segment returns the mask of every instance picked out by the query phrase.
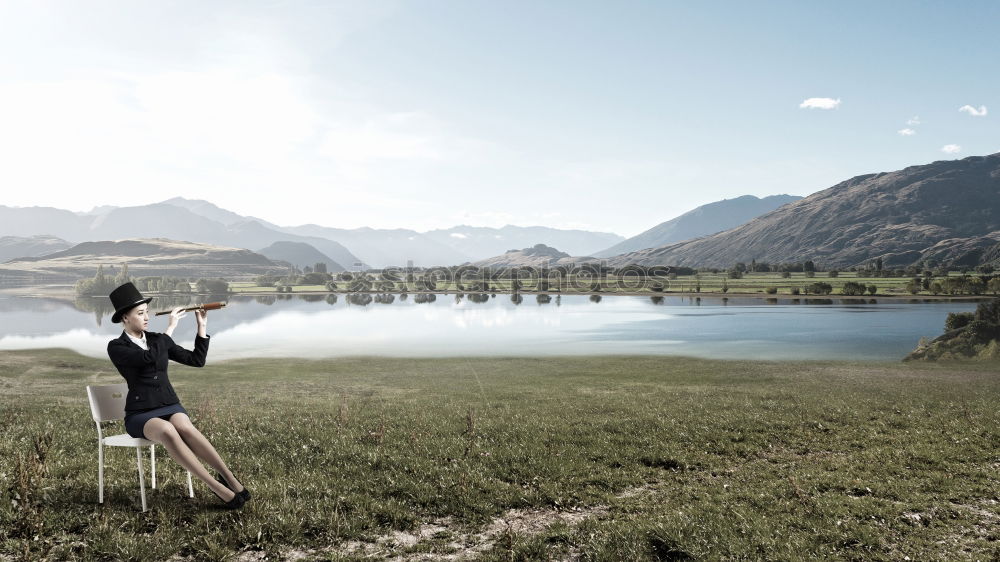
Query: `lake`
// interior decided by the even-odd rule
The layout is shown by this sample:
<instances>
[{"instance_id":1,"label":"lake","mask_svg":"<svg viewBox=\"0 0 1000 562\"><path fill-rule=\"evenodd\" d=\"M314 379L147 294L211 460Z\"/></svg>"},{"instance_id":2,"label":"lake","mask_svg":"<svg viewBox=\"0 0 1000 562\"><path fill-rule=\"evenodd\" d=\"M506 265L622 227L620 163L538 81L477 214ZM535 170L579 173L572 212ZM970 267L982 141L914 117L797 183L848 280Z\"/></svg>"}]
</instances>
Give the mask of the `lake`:
<instances>
[{"instance_id":1,"label":"lake","mask_svg":"<svg viewBox=\"0 0 1000 562\"><path fill-rule=\"evenodd\" d=\"M321 358L361 355L402 356L649 354L676 355L726 359L844 359L898 361L914 348L920 338L941 335L947 313L973 311L977 303L966 300L897 300L885 298L776 299L669 296L660 297L606 296L597 301L585 295L541 297L523 294L520 304L512 302L511 295L438 295L429 303L425 295L335 295L231 296L225 309L209 313L208 333L212 336L210 360L257 357L286 357ZM111 324L108 298L67 300L0 296L0 350L64 347L92 357L106 357L107 340L121 335L121 324ZM196 323L190 311L174 334L175 342L192 349ZM150 319L149 331L161 332L167 327L166 315ZM163 298L150 303L151 312L171 307Z\"/></svg>"}]
</instances>

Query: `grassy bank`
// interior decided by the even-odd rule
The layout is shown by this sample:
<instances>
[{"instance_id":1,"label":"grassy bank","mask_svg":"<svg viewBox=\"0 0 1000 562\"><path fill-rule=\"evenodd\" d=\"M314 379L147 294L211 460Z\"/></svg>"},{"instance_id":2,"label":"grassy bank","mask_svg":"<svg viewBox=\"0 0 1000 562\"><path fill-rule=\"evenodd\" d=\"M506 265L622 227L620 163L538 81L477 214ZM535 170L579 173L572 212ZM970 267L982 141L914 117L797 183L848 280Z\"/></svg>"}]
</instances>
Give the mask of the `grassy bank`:
<instances>
[{"instance_id":1,"label":"grassy bank","mask_svg":"<svg viewBox=\"0 0 1000 562\"><path fill-rule=\"evenodd\" d=\"M215 362L200 370L172 364L172 380L196 424L213 442L255 496L242 512L225 512L205 485L195 482L196 498L188 500L182 472L160 447L159 489L148 493L150 512L140 513L134 451L111 448L106 456L105 505L96 504L96 432L86 402L84 384L121 382L110 363L62 350L0 351L0 553L13 558L221 559L243 552L336 559L463 556L492 560L580 557L589 560L715 558L991 558L1000 554L1000 363L971 363L962 365L715 361L665 357L271 360Z\"/></svg>"}]
</instances>

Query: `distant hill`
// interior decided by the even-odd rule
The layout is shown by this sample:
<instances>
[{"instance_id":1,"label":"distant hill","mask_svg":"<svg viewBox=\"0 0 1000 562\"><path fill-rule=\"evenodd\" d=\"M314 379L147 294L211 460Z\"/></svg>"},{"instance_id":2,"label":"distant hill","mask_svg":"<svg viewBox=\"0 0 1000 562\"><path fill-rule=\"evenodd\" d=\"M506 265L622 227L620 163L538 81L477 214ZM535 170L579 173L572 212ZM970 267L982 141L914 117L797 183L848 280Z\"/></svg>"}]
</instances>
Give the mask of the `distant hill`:
<instances>
[{"instance_id":1,"label":"distant hill","mask_svg":"<svg viewBox=\"0 0 1000 562\"><path fill-rule=\"evenodd\" d=\"M303 236L320 237L337 241L358 255L363 257L366 263L373 267L404 266L411 261L416 266L453 265L469 260L469 256L413 230L405 229L374 229L366 227L354 229L341 229L310 224L294 227L281 227L283 231Z\"/></svg>"},{"instance_id":2,"label":"distant hill","mask_svg":"<svg viewBox=\"0 0 1000 562\"><path fill-rule=\"evenodd\" d=\"M26 279L33 279L37 282L66 283L94 275L99 265L119 267L128 262L130 274L136 277L166 275L180 277L223 277L229 279L250 279L260 274L287 274L287 267L276 264L263 255L244 249L226 247L156 238L85 242L57 252L38 257L23 257L0 265L0 285L17 285Z\"/></svg>"},{"instance_id":3,"label":"distant hill","mask_svg":"<svg viewBox=\"0 0 1000 562\"><path fill-rule=\"evenodd\" d=\"M609 265L619 266L630 263L712 267L728 267L737 262L799 262L809 259L824 267L849 267L882 258L886 266L906 266L926 259L982 261L994 253L1000 238L1000 153L907 167L902 170L861 175L779 208L732 229L689 241L609 257Z\"/></svg>"},{"instance_id":4,"label":"distant hill","mask_svg":"<svg viewBox=\"0 0 1000 562\"><path fill-rule=\"evenodd\" d=\"M57 237L45 235L38 235L29 237L5 236L0 238L0 263L19 257L33 257L53 253L71 247L72 243Z\"/></svg>"},{"instance_id":5,"label":"distant hill","mask_svg":"<svg viewBox=\"0 0 1000 562\"><path fill-rule=\"evenodd\" d=\"M564 230L538 226L526 227L507 225L501 228L474 227L464 225L446 229L427 231L426 236L467 256L469 261L483 260L503 253L509 248L527 248L539 244L560 248L571 255L592 255L595 251L623 241L624 237L617 234L579 230Z\"/></svg>"},{"instance_id":6,"label":"distant hill","mask_svg":"<svg viewBox=\"0 0 1000 562\"><path fill-rule=\"evenodd\" d=\"M537 244L532 247L519 250L515 249L510 250L501 255L486 259L477 261L470 265L481 267L492 267L496 268L511 267L532 267L536 268L553 267L560 265L572 266L574 264L581 264L585 262L598 262L597 258L587 257L573 257L566 253L542 244Z\"/></svg>"},{"instance_id":7,"label":"distant hill","mask_svg":"<svg viewBox=\"0 0 1000 562\"><path fill-rule=\"evenodd\" d=\"M703 205L645 231L640 234L594 254L598 257L608 257L627 252L656 247L691 239L726 230L739 225L788 203L802 199L800 196L786 195L776 195L760 198L750 194L732 199L727 199Z\"/></svg>"},{"instance_id":8,"label":"distant hill","mask_svg":"<svg viewBox=\"0 0 1000 562\"><path fill-rule=\"evenodd\" d=\"M361 260L338 242L320 237L303 236L276 230L255 220L241 216L239 221L224 223L175 204L158 203L132 207L104 207L87 214L78 214L58 209L42 207L15 208L0 205L0 234L23 237L43 234L55 236L74 243L97 240L112 240L155 237L235 248L260 248L277 241L292 241L308 243L338 263L353 263ZM223 218L234 219L222 209L212 212ZM211 210L208 205L194 205L203 212Z\"/></svg>"},{"instance_id":9,"label":"distant hill","mask_svg":"<svg viewBox=\"0 0 1000 562\"><path fill-rule=\"evenodd\" d=\"M328 272L343 271L345 268L309 244L301 242L278 241L256 252L272 260L278 260L290 263L301 269L307 266L314 267L316 263L321 262L326 264Z\"/></svg>"}]
</instances>

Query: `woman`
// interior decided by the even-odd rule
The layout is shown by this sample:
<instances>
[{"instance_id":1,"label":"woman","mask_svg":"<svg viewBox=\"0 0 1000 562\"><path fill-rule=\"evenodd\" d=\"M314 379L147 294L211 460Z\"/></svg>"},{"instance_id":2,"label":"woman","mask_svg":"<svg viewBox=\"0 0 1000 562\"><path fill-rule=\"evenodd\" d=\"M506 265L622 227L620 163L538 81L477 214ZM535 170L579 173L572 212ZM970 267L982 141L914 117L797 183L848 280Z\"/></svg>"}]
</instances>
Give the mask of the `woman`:
<instances>
[{"instance_id":1,"label":"woman","mask_svg":"<svg viewBox=\"0 0 1000 562\"><path fill-rule=\"evenodd\" d=\"M194 427L167 377L167 366L170 359L196 368L204 366L209 342L206 332L207 311L196 310L197 332L194 352L178 346L170 337L185 312L178 307L171 312L167 329L163 334L145 331L149 320L148 304L153 298L144 298L131 281L116 288L109 296L115 309L111 322L122 322L124 329L122 335L108 343L108 355L127 383L129 390L126 402L125 428L130 436L147 439L162 445L173 459L207 484L229 509L241 508L251 495L236 478L204 435ZM201 463L199 457L219 472L214 480Z\"/></svg>"}]
</instances>

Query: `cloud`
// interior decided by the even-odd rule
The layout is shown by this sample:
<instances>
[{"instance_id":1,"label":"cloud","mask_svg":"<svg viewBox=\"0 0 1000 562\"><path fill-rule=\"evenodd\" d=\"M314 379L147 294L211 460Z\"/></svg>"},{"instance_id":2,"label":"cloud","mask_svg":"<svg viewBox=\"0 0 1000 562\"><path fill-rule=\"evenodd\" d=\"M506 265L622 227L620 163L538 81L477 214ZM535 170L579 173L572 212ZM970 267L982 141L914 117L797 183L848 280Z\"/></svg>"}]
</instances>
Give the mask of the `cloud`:
<instances>
[{"instance_id":1,"label":"cloud","mask_svg":"<svg viewBox=\"0 0 1000 562\"><path fill-rule=\"evenodd\" d=\"M465 239L469 237L466 234L454 232L450 234L450 238L451 237L459 239Z\"/></svg>"},{"instance_id":2,"label":"cloud","mask_svg":"<svg viewBox=\"0 0 1000 562\"><path fill-rule=\"evenodd\" d=\"M986 106L982 105L977 109L970 105L965 105L958 109L961 112L965 112L972 116L987 116L987 110Z\"/></svg>"},{"instance_id":3,"label":"cloud","mask_svg":"<svg viewBox=\"0 0 1000 562\"><path fill-rule=\"evenodd\" d=\"M920 125L921 123L919 116L915 116L906 121L906 125L913 126Z\"/></svg>"},{"instance_id":4,"label":"cloud","mask_svg":"<svg viewBox=\"0 0 1000 562\"><path fill-rule=\"evenodd\" d=\"M962 149L960 145L954 144L948 144L941 148L942 152L949 154L954 154L959 153Z\"/></svg>"},{"instance_id":5,"label":"cloud","mask_svg":"<svg viewBox=\"0 0 1000 562\"><path fill-rule=\"evenodd\" d=\"M903 128L905 129L898 130L897 133L902 136L912 136L916 134L916 130L908 128Z\"/></svg>"},{"instance_id":6,"label":"cloud","mask_svg":"<svg viewBox=\"0 0 1000 562\"><path fill-rule=\"evenodd\" d=\"M835 99L831 98L808 98L799 105L800 108L819 109L836 109L840 106L841 102L840 98Z\"/></svg>"}]
</instances>

